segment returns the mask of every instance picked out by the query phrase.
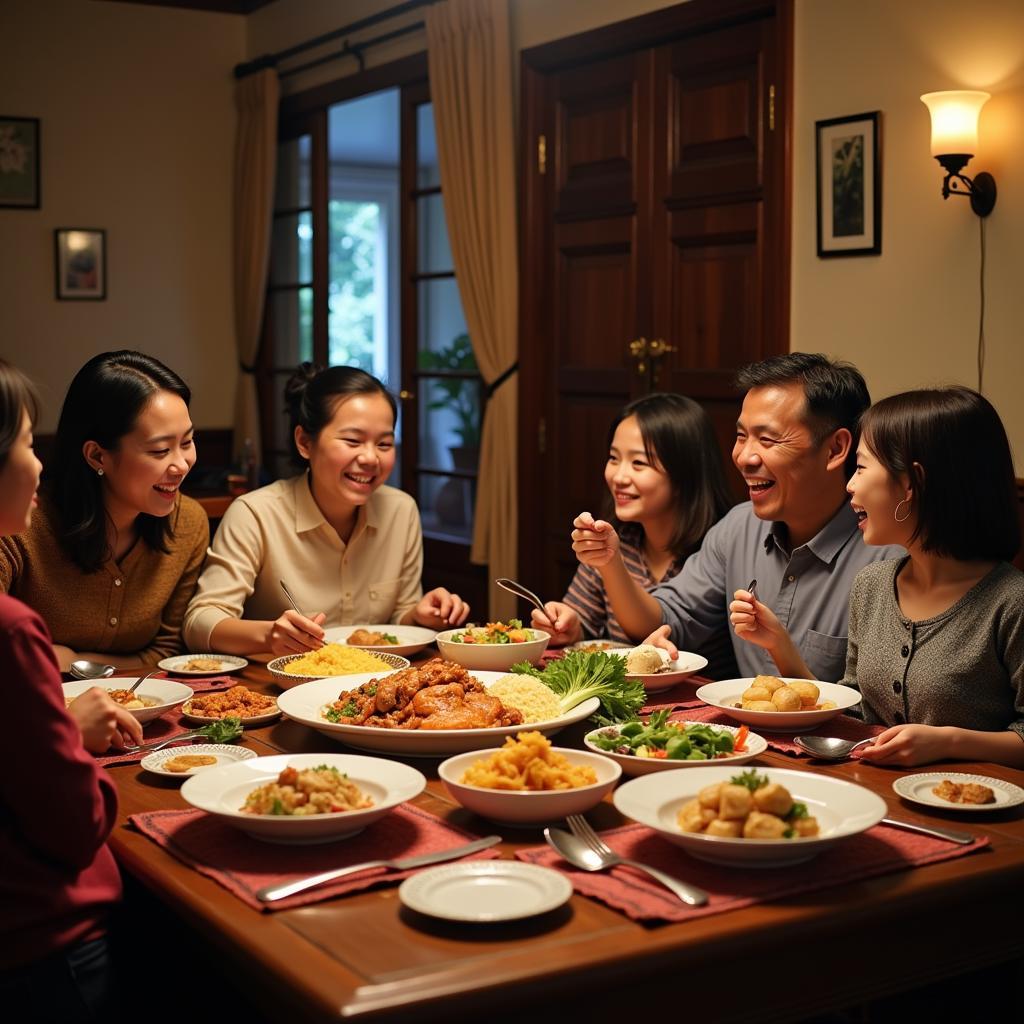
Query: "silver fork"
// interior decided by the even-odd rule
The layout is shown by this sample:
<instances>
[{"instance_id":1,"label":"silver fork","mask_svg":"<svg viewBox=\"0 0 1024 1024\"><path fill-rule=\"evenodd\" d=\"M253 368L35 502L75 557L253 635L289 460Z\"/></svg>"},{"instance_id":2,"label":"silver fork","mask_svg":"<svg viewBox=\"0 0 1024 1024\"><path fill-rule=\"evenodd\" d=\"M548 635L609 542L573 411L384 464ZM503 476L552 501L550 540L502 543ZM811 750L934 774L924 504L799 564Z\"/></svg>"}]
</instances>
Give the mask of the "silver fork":
<instances>
[{"instance_id":1,"label":"silver fork","mask_svg":"<svg viewBox=\"0 0 1024 1024\"><path fill-rule=\"evenodd\" d=\"M182 741L190 741L204 735L201 729L194 729L162 740L150 742L135 746L125 746L123 753L132 754L142 752L151 752L159 750L170 744Z\"/></svg>"},{"instance_id":2,"label":"silver fork","mask_svg":"<svg viewBox=\"0 0 1024 1024\"><path fill-rule=\"evenodd\" d=\"M621 864L630 866L646 873L670 890L686 903L693 906L700 906L706 904L709 898L707 893L698 887L683 882L660 870L636 861L619 856L599 837L582 815L570 815L566 819L572 833L589 846L597 856L601 858L604 867L610 867Z\"/></svg>"}]
</instances>

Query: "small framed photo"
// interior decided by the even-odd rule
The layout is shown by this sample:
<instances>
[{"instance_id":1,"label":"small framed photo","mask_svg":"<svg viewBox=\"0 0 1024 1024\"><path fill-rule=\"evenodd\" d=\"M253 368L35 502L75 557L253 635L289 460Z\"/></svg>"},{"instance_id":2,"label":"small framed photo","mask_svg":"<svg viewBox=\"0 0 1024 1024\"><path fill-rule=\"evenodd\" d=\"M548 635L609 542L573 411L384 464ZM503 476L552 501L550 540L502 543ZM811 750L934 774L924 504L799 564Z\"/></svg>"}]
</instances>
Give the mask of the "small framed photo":
<instances>
[{"instance_id":1,"label":"small framed photo","mask_svg":"<svg viewBox=\"0 0 1024 1024\"><path fill-rule=\"evenodd\" d=\"M0 208L38 209L40 204L40 119L5 116L0 115Z\"/></svg>"},{"instance_id":2,"label":"small framed photo","mask_svg":"<svg viewBox=\"0 0 1024 1024\"><path fill-rule=\"evenodd\" d=\"M62 228L55 231L56 298L60 300L104 300L106 296L106 270L105 231L100 229Z\"/></svg>"},{"instance_id":3,"label":"small framed photo","mask_svg":"<svg viewBox=\"0 0 1024 1024\"><path fill-rule=\"evenodd\" d=\"M881 254L881 188L879 128L880 112L816 121L817 248L819 258Z\"/></svg>"}]
</instances>

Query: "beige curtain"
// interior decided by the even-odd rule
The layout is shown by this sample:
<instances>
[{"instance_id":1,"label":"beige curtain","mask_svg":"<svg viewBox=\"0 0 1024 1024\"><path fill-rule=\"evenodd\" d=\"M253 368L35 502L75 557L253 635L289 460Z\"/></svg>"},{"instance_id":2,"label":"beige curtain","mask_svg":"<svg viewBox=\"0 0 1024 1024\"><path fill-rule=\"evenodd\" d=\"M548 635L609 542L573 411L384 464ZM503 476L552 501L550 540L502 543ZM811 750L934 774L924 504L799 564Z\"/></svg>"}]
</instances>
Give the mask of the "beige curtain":
<instances>
[{"instance_id":1,"label":"beige curtain","mask_svg":"<svg viewBox=\"0 0 1024 1024\"><path fill-rule=\"evenodd\" d=\"M235 455L241 455L245 439L251 439L255 452L260 450L259 410L253 366L258 352L263 316L270 243L276 162L279 83L275 69L265 69L239 80L236 87L237 124L234 170L233 260L234 264L234 317L237 352L241 369L237 391L234 424Z\"/></svg>"},{"instance_id":2,"label":"beige curtain","mask_svg":"<svg viewBox=\"0 0 1024 1024\"><path fill-rule=\"evenodd\" d=\"M476 360L487 384L496 382L518 361L518 298L512 61L507 0L447 0L429 7L426 17L430 82L445 210L457 281ZM502 382L489 402L483 426L472 561L490 566L490 617L503 619L520 612L515 597L495 586L492 579L517 573L517 491L515 445L517 434L517 376L513 373Z\"/></svg>"}]
</instances>

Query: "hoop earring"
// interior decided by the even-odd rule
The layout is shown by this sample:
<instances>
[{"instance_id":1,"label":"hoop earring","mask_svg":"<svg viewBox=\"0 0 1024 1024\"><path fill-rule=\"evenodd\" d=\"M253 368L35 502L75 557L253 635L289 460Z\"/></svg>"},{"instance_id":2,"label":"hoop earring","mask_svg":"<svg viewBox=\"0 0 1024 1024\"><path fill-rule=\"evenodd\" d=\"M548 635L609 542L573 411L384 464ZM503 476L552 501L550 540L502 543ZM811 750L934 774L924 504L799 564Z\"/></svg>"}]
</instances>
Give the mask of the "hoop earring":
<instances>
[{"instance_id":1,"label":"hoop earring","mask_svg":"<svg viewBox=\"0 0 1024 1024\"><path fill-rule=\"evenodd\" d=\"M98 476L101 477L104 475L104 471L101 467L96 470Z\"/></svg>"},{"instance_id":2,"label":"hoop earring","mask_svg":"<svg viewBox=\"0 0 1024 1024\"><path fill-rule=\"evenodd\" d=\"M910 499L902 499L897 505L894 511L894 520L898 523L903 523L908 519L911 513ZM904 516L899 516L900 509L905 503L907 506Z\"/></svg>"}]
</instances>

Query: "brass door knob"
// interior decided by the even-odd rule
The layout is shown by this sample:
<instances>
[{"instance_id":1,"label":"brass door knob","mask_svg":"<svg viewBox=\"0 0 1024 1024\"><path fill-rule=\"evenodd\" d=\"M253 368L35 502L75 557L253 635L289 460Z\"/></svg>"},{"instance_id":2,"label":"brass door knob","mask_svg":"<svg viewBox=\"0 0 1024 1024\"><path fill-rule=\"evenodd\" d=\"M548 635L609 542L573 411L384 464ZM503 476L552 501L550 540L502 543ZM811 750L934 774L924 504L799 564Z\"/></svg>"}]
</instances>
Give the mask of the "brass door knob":
<instances>
[{"instance_id":1,"label":"brass door knob","mask_svg":"<svg viewBox=\"0 0 1024 1024\"><path fill-rule=\"evenodd\" d=\"M647 344L648 352L652 359L657 359L663 357L666 353L678 351L676 347L667 343L662 339L654 339Z\"/></svg>"},{"instance_id":2,"label":"brass door knob","mask_svg":"<svg viewBox=\"0 0 1024 1024\"><path fill-rule=\"evenodd\" d=\"M398 397L402 400L415 400L415 393L405 389L399 391Z\"/></svg>"},{"instance_id":3,"label":"brass door knob","mask_svg":"<svg viewBox=\"0 0 1024 1024\"><path fill-rule=\"evenodd\" d=\"M638 375L643 375L647 370L646 358L648 354L648 343L646 338L641 337L630 342L629 347L630 356L636 361L636 371Z\"/></svg>"}]
</instances>

